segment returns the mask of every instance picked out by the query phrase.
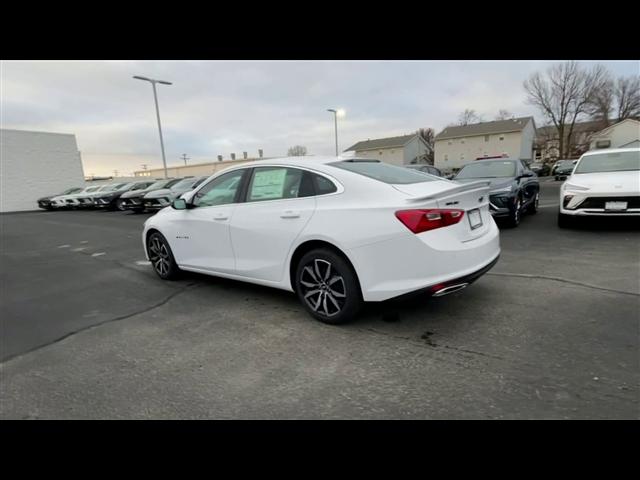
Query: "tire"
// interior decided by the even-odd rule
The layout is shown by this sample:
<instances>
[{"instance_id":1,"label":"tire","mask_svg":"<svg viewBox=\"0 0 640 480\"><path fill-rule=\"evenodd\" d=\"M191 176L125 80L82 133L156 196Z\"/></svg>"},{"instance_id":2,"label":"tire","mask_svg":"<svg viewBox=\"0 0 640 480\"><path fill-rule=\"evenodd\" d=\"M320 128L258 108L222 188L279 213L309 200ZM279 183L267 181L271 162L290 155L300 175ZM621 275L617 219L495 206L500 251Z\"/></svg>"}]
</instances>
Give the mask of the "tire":
<instances>
[{"instance_id":1,"label":"tire","mask_svg":"<svg viewBox=\"0 0 640 480\"><path fill-rule=\"evenodd\" d=\"M556 181L559 181L559 176L556 175L555 178Z\"/></svg>"},{"instance_id":2,"label":"tire","mask_svg":"<svg viewBox=\"0 0 640 480\"><path fill-rule=\"evenodd\" d=\"M513 211L509 215L507 222L508 225L513 228L517 227L520 223L522 211L522 202L520 197L518 197L516 205Z\"/></svg>"},{"instance_id":3,"label":"tire","mask_svg":"<svg viewBox=\"0 0 640 480\"><path fill-rule=\"evenodd\" d=\"M169 244L165 237L160 232L154 232L147 237L147 250L153 269L160 278L164 280L173 280L179 276L180 271L176 263Z\"/></svg>"},{"instance_id":4,"label":"tire","mask_svg":"<svg viewBox=\"0 0 640 480\"><path fill-rule=\"evenodd\" d=\"M356 273L348 262L340 255L329 249L321 248L306 253L300 260L296 268L294 287L300 301L310 315L323 323L334 325L343 324L353 319L362 307L363 302L360 288Z\"/></svg>"},{"instance_id":5,"label":"tire","mask_svg":"<svg viewBox=\"0 0 640 480\"><path fill-rule=\"evenodd\" d=\"M557 224L559 228L569 228L574 225L574 220L571 216L558 212L557 220Z\"/></svg>"},{"instance_id":6,"label":"tire","mask_svg":"<svg viewBox=\"0 0 640 480\"><path fill-rule=\"evenodd\" d=\"M118 200L117 204L117 209L121 211L125 211L126 210L122 201Z\"/></svg>"},{"instance_id":7,"label":"tire","mask_svg":"<svg viewBox=\"0 0 640 480\"><path fill-rule=\"evenodd\" d=\"M530 206L528 209L528 213L532 215L534 215L538 212L539 202L539 192L536 192L536 193L535 197Z\"/></svg>"}]
</instances>

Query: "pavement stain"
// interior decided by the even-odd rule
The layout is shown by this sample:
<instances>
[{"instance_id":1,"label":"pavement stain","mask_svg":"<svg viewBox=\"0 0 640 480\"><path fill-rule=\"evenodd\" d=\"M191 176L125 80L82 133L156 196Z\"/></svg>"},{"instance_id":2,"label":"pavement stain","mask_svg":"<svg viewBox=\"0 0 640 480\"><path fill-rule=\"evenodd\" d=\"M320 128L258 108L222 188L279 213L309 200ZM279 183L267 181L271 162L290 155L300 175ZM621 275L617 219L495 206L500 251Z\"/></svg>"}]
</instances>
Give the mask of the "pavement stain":
<instances>
[{"instance_id":1,"label":"pavement stain","mask_svg":"<svg viewBox=\"0 0 640 480\"><path fill-rule=\"evenodd\" d=\"M436 334L434 333L436 332L426 331L426 332L422 334L420 338L425 341L426 344L433 347L437 347L440 346L431 339L431 337Z\"/></svg>"}]
</instances>

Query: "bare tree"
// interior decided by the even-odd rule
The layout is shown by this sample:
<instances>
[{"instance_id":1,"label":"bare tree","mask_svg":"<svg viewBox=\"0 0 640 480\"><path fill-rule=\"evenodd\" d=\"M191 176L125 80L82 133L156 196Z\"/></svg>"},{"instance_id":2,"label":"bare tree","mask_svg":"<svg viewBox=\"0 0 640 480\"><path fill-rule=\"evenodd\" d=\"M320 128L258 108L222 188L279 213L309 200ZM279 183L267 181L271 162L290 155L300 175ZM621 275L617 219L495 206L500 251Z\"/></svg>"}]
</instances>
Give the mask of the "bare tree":
<instances>
[{"instance_id":1,"label":"bare tree","mask_svg":"<svg viewBox=\"0 0 640 480\"><path fill-rule=\"evenodd\" d=\"M614 87L616 100L617 114L619 120L623 120L627 118L635 118L640 117L640 76L632 76L630 77L619 77Z\"/></svg>"},{"instance_id":2,"label":"bare tree","mask_svg":"<svg viewBox=\"0 0 640 480\"><path fill-rule=\"evenodd\" d=\"M592 96L586 107L586 112L590 115L591 119L601 122L602 128L606 128L612 115L614 98L614 83L610 76L607 73L602 82L595 88Z\"/></svg>"},{"instance_id":3,"label":"bare tree","mask_svg":"<svg viewBox=\"0 0 640 480\"><path fill-rule=\"evenodd\" d=\"M496 121L502 120L506 120L514 118L514 115L508 111L501 108L495 118Z\"/></svg>"},{"instance_id":4,"label":"bare tree","mask_svg":"<svg viewBox=\"0 0 640 480\"><path fill-rule=\"evenodd\" d=\"M295 146L289 148L288 151L287 155L290 156L305 156L307 153L307 148L304 146L299 145L295 145Z\"/></svg>"},{"instance_id":5,"label":"bare tree","mask_svg":"<svg viewBox=\"0 0 640 480\"><path fill-rule=\"evenodd\" d=\"M480 115L479 115L472 109L465 109L465 111L460 114L458 118L458 122L457 125L464 126L475 123L478 123L483 121Z\"/></svg>"},{"instance_id":6,"label":"bare tree","mask_svg":"<svg viewBox=\"0 0 640 480\"><path fill-rule=\"evenodd\" d=\"M426 142L429 147L429 151L426 156L427 162L433 165L434 159L435 132L432 128L420 128L416 133Z\"/></svg>"},{"instance_id":7,"label":"bare tree","mask_svg":"<svg viewBox=\"0 0 640 480\"><path fill-rule=\"evenodd\" d=\"M589 70L582 69L577 62L571 61L552 66L543 74L537 72L531 75L524 83L528 103L538 107L546 119L556 128L558 135L560 158L567 158L571 151L571 140L576 121L583 115L587 114L588 107L593 101L594 92L598 90L607 78L607 72L600 64Z\"/></svg>"}]
</instances>

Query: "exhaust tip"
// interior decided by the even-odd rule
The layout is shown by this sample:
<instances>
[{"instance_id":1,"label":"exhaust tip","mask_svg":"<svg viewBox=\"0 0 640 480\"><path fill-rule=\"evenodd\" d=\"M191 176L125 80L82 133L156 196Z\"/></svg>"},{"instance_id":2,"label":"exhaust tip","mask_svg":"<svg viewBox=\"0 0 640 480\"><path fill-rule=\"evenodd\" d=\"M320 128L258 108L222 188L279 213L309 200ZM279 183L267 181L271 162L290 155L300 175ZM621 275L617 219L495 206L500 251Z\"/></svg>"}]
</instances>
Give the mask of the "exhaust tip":
<instances>
[{"instance_id":1,"label":"exhaust tip","mask_svg":"<svg viewBox=\"0 0 640 480\"><path fill-rule=\"evenodd\" d=\"M466 283L460 283L462 284L458 284L452 285L436 290L433 295L434 297L438 297L446 295L452 293L456 292L465 288L470 284Z\"/></svg>"}]
</instances>

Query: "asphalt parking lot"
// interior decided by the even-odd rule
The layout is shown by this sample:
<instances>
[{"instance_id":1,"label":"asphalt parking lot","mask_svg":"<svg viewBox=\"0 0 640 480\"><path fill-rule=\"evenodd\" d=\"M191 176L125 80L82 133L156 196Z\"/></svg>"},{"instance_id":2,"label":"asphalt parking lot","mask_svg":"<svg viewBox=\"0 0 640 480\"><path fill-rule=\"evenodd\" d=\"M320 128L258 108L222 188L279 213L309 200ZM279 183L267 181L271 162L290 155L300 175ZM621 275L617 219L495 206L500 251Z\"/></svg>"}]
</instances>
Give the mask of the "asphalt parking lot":
<instances>
[{"instance_id":1,"label":"asphalt parking lot","mask_svg":"<svg viewBox=\"0 0 640 480\"><path fill-rule=\"evenodd\" d=\"M604 222L563 231L556 226L558 182L544 180L539 214L524 217L520 228L501 230L502 257L496 267L468 289L445 297L369 305L356 322L340 327L324 325L308 316L292 293L190 273L177 282L161 282L145 262L139 235L146 215L97 211L39 212L1 215L1 372L0 417L4 419L92 418L271 419L323 418L420 419L442 418L571 419L640 418L640 233L636 223Z\"/></svg>"}]
</instances>

